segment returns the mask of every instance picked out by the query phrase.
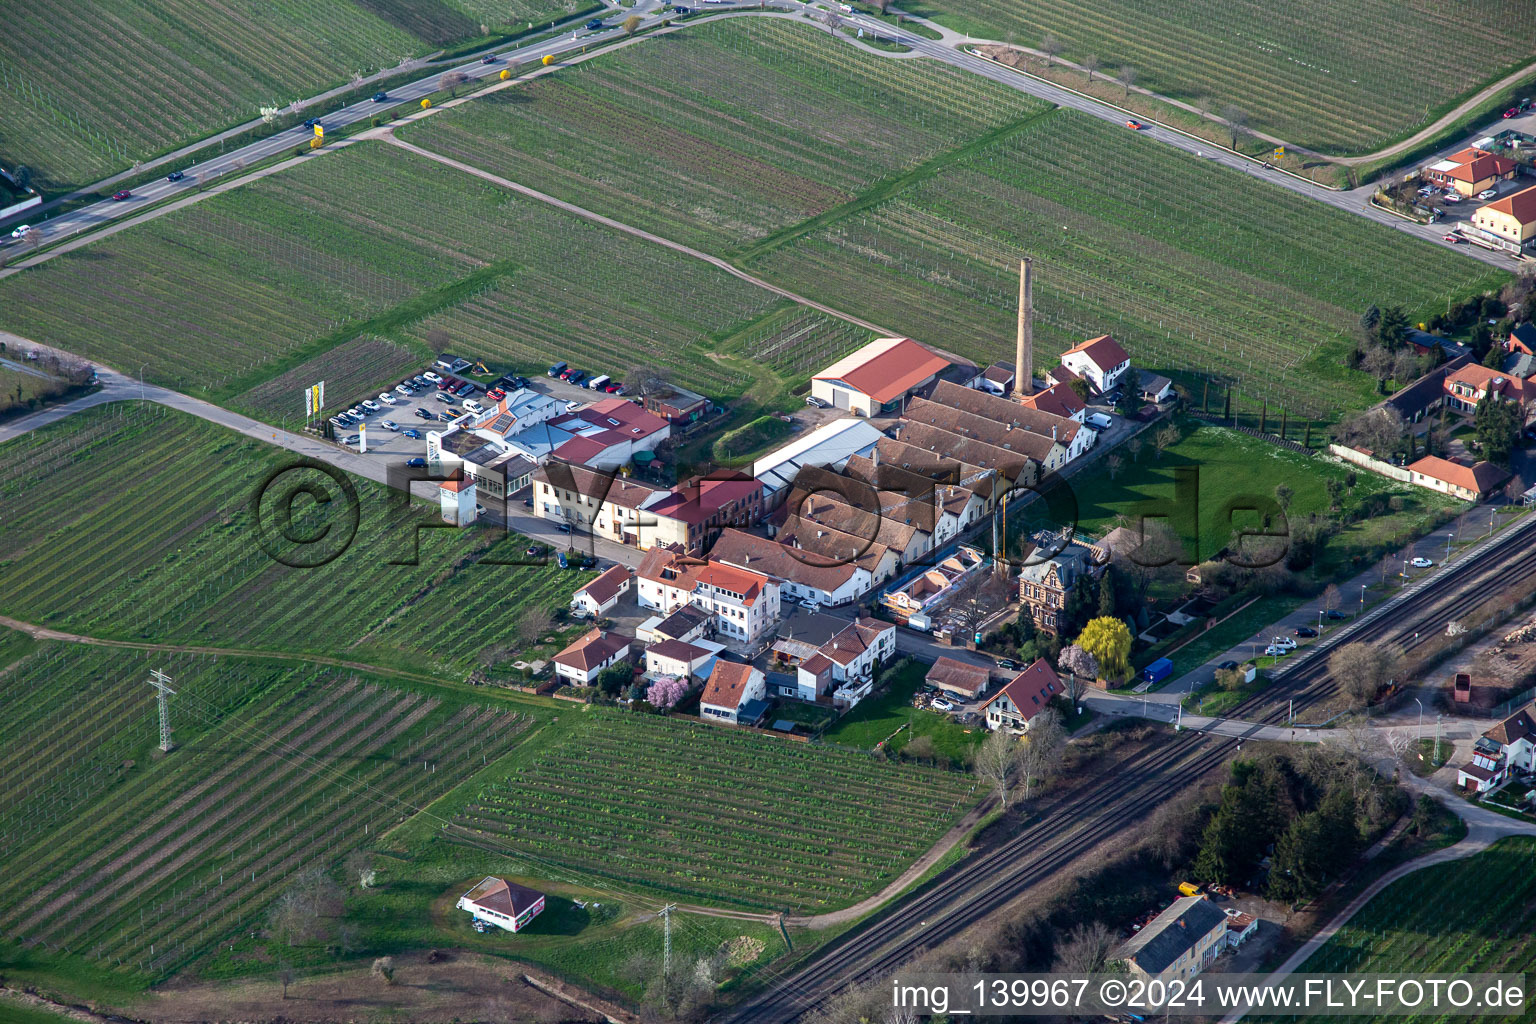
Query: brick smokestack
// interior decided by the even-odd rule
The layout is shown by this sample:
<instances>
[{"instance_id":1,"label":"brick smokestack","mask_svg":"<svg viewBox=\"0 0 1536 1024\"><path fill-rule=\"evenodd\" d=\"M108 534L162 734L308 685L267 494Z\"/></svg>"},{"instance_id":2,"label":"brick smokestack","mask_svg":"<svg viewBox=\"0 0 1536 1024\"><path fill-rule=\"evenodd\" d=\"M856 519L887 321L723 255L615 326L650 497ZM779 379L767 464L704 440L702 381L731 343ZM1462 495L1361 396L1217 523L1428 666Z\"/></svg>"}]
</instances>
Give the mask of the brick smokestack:
<instances>
[{"instance_id":1,"label":"brick smokestack","mask_svg":"<svg viewBox=\"0 0 1536 1024\"><path fill-rule=\"evenodd\" d=\"M1023 399L1031 393L1032 383L1032 258L1025 257L1020 263L1020 283L1016 347L1014 398Z\"/></svg>"}]
</instances>

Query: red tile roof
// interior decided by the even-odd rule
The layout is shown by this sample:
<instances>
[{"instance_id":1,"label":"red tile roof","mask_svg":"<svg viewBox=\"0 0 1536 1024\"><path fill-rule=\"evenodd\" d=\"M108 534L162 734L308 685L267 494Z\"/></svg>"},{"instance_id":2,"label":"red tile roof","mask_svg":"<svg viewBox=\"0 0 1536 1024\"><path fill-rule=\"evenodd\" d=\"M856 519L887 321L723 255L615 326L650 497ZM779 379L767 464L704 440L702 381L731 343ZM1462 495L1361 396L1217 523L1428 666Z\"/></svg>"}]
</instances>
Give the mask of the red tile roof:
<instances>
[{"instance_id":1,"label":"red tile roof","mask_svg":"<svg viewBox=\"0 0 1536 1024\"><path fill-rule=\"evenodd\" d=\"M944 656L940 656L925 677L926 681L934 685L964 693L973 697L984 690L991 674L987 667Z\"/></svg>"},{"instance_id":2,"label":"red tile roof","mask_svg":"<svg viewBox=\"0 0 1536 1024\"><path fill-rule=\"evenodd\" d=\"M465 898L475 905L496 911L516 920L524 911L536 906L544 900L543 894L529 888L489 875L465 894Z\"/></svg>"},{"instance_id":3,"label":"red tile roof","mask_svg":"<svg viewBox=\"0 0 1536 1024\"><path fill-rule=\"evenodd\" d=\"M623 565L615 565L602 573L577 591L577 593L583 593L599 605L603 605L619 595L630 580L630 569Z\"/></svg>"},{"instance_id":4,"label":"red tile roof","mask_svg":"<svg viewBox=\"0 0 1536 1024\"><path fill-rule=\"evenodd\" d=\"M1531 186L1487 205L1483 209L1511 216L1523 225L1536 221L1536 186Z\"/></svg>"},{"instance_id":5,"label":"red tile roof","mask_svg":"<svg viewBox=\"0 0 1536 1024\"><path fill-rule=\"evenodd\" d=\"M468 489L473 486L475 481L470 476L466 476L459 479L453 480L445 480L440 483L440 488L451 493L457 493Z\"/></svg>"},{"instance_id":6,"label":"red tile roof","mask_svg":"<svg viewBox=\"0 0 1536 1024\"><path fill-rule=\"evenodd\" d=\"M1469 147L1449 157L1446 161L1460 165L1445 172L1446 176L1456 180L1474 183L1492 177L1505 175L1513 171L1516 166L1514 161L1474 148Z\"/></svg>"},{"instance_id":7,"label":"red tile roof","mask_svg":"<svg viewBox=\"0 0 1536 1024\"><path fill-rule=\"evenodd\" d=\"M832 666L832 661L819 651L801 663L799 667L812 674L818 676L828 671Z\"/></svg>"},{"instance_id":8,"label":"red tile roof","mask_svg":"<svg viewBox=\"0 0 1536 1024\"><path fill-rule=\"evenodd\" d=\"M694 485L675 488L670 494L648 510L654 514L694 525L702 524L734 503L739 507L748 506L754 497L761 494L763 484L752 478L732 479L704 479ZM752 525L745 520L733 525Z\"/></svg>"},{"instance_id":9,"label":"red tile roof","mask_svg":"<svg viewBox=\"0 0 1536 1024\"><path fill-rule=\"evenodd\" d=\"M1108 334L1083 341L1062 354L1080 353L1086 356L1098 367L1105 372L1125 362L1130 358L1121 345Z\"/></svg>"},{"instance_id":10,"label":"red tile roof","mask_svg":"<svg viewBox=\"0 0 1536 1024\"><path fill-rule=\"evenodd\" d=\"M873 645L882 634L895 629L894 624L867 617L863 617L850 624L827 641L819 650L820 654L841 665L849 665Z\"/></svg>"},{"instance_id":11,"label":"red tile roof","mask_svg":"<svg viewBox=\"0 0 1536 1024\"><path fill-rule=\"evenodd\" d=\"M1418 473L1454 486L1478 493L1487 493L1508 478L1509 474L1486 460L1471 467L1435 456L1427 456L1408 466L1409 472Z\"/></svg>"},{"instance_id":12,"label":"red tile roof","mask_svg":"<svg viewBox=\"0 0 1536 1024\"><path fill-rule=\"evenodd\" d=\"M604 663L630 645L630 639L611 632L595 629L590 631L554 656L554 662L586 672Z\"/></svg>"},{"instance_id":13,"label":"red tile roof","mask_svg":"<svg viewBox=\"0 0 1536 1024\"><path fill-rule=\"evenodd\" d=\"M1526 382L1501 370L1487 367L1475 362L1468 362L1444 377L1444 387L1447 392L1452 392L1452 385L1457 382L1467 384L1480 391L1492 390L1501 395L1518 400L1524 400Z\"/></svg>"},{"instance_id":14,"label":"red tile roof","mask_svg":"<svg viewBox=\"0 0 1536 1024\"><path fill-rule=\"evenodd\" d=\"M726 661L722 659L716 661L701 698L701 703L735 709L740 707L746 688L755 670L750 664Z\"/></svg>"},{"instance_id":15,"label":"red tile roof","mask_svg":"<svg viewBox=\"0 0 1536 1024\"><path fill-rule=\"evenodd\" d=\"M1503 746L1508 746L1524 738L1536 745L1536 701L1532 704L1483 734Z\"/></svg>"},{"instance_id":16,"label":"red tile roof","mask_svg":"<svg viewBox=\"0 0 1536 1024\"><path fill-rule=\"evenodd\" d=\"M1025 406L1061 417L1069 418L1086 409L1086 405L1078 395L1065 383L1059 383L1024 398L1022 402Z\"/></svg>"},{"instance_id":17,"label":"red tile roof","mask_svg":"<svg viewBox=\"0 0 1536 1024\"><path fill-rule=\"evenodd\" d=\"M867 395L877 404L888 403L950 366L951 362L911 339L879 339L817 374L815 379L842 381L854 389Z\"/></svg>"},{"instance_id":18,"label":"red tile roof","mask_svg":"<svg viewBox=\"0 0 1536 1024\"><path fill-rule=\"evenodd\" d=\"M1045 659L1039 658L997 691L982 707L988 706L1006 694L1026 723L1047 706L1051 698L1063 692L1063 686L1055 671Z\"/></svg>"},{"instance_id":19,"label":"red tile roof","mask_svg":"<svg viewBox=\"0 0 1536 1024\"><path fill-rule=\"evenodd\" d=\"M778 578L791 580L804 586L829 592L835 591L849 580L861 567L844 559L829 558L806 550L792 550L778 542L739 530L729 529L723 531L710 550L713 559L729 564L752 568L759 567L766 573Z\"/></svg>"}]
</instances>

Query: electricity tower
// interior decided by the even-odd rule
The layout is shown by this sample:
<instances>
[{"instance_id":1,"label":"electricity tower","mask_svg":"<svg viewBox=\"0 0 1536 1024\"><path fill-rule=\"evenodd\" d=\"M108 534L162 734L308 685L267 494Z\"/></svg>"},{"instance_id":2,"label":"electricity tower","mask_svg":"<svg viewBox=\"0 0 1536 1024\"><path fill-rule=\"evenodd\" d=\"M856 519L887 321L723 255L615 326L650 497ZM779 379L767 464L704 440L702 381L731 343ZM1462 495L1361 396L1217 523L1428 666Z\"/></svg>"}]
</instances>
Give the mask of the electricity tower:
<instances>
[{"instance_id":1,"label":"electricity tower","mask_svg":"<svg viewBox=\"0 0 1536 1024\"><path fill-rule=\"evenodd\" d=\"M171 734L168 711L168 697L176 692L168 686L173 680L161 670L156 669L151 671L151 679L147 682L156 689L159 720L160 741L159 748L162 752L168 752L172 749Z\"/></svg>"},{"instance_id":2,"label":"electricity tower","mask_svg":"<svg viewBox=\"0 0 1536 1024\"><path fill-rule=\"evenodd\" d=\"M671 913L676 909L676 905L669 903L659 911L664 923L664 946L663 979L669 978L672 946L672 936Z\"/></svg>"}]
</instances>

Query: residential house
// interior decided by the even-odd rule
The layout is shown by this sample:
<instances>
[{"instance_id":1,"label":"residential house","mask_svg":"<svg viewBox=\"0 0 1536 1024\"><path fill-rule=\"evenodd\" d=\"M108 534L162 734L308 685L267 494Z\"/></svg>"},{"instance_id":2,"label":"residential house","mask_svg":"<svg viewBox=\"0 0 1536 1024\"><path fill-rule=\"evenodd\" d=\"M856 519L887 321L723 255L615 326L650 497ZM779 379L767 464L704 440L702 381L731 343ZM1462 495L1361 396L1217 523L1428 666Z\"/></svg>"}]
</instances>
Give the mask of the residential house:
<instances>
[{"instance_id":1,"label":"residential house","mask_svg":"<svg viewBox=\"0 0 1536 1024\"><path fill-rule=\"evenodd\" d=\"M750 665L723 660L716 660L700 700L700 717L706 721L729 724L756 724L767 712L765 676L762 671Z\"/></svg>"},{"instance_id":2,"label":"residential house","mask_svg":"<svg viewBox=\"0 0 1536 1024\"><path fill-rule=\"evenodd\" d=\"M687 552L700 553L723 527L755 523L762 515L761 484L738 474L695 480L676 488L659 488L634 479L555 459L532 473L534 512L538 517L565 521L586 532L644 550L674 544Z\"/></svg>"},{"instance_id":3,"label":"residential house","mask_svg":"<svg viewBox=\"0 0 1536 1024\"><path fill-rule=\"evenodd\" d=\"M439 484L440 515L442 520L452 525L462 527L474 523L478 517L478 507L476 486L473 477L461 475L453 479L443 480Z\"/></svg>"},{"instance_id":4,"label":"residential house","mask_svg":"<svg viewBox=\"0 0 1536 1024\"><path fill-rule=\"evenodd\" d=\"M1133 977L1148 980L1156 979L1165 982L1193 977L1211 964L1221 952L1227 941L1228 919L1226 914L1203 896L1187 896L1177 900L1111 954L1113 959L1123 961Z\"/></svg>"},{"instance_id":5,"label":"residential house","mask_svg":"<svg viewBox=\"0 0 1536 1024\"><path fill-rule=\"evenodd\" d=\"M599 469L613 470L632 462L637 452L654 450L671 436L671 423L626 398L612 397L550 419L549 425L569 432L573 436L552 450L551 456L567 462Z\"/></svg>"},{"instance_id":6,"label":"residential house","mask_svg":"<svg viewBox=\"0 0 1536 1024\"><path fill-rule=\"evenodd\" d=\"M645 651L645 675L652 679L664 676L672 676L688 682L709 677L720 651L724 649L720 644L705 640L685 641L664 639L647 647Z\"/></svg>"},{"instance_id":7,"label":"residential house","mask_svg":"<svg viewBox=\"0 0 1536 1024\"><path fill-rule=\"evenodd\" d=\"M1446 398L1445 382L1448 375L1474 362L1471 352L1465 352L1430 371L1383 402L1382 406L1397 413L1407 424L1418 424L1444 405Z\"/></svg>"},{"instance_id":8,"label":"residential house","mask_svg":"<svg viewBox=\"0 0 1536 1024\"><path fill-rule=\"evenodd\" d=\"M604 669L627 660L631 652L631 640L615 632L594 628L554 656L555 674L559 679L572 686L591 686Z\"/></svg>"},{"instance_id":9,"label":"residential house","mask_svg":"<svg viewBox=\"0 0 1536 1024\"><path fill-rule=\"evenodd\" d=\"M894 624L869 617L861 617L837 633L817 649L816 653L799 665L797 675L799 690L796 696L804 700L815 700L833 690L843 694L845 707L855 704L872 689L878 667L895 653L896 628Z\"/></svg>"},{"instance_id":10,"label":"residential house","mask_svg":"<svg viewBox=\"0 0 1536 1024\"><path fill-rule=\"evenodd\" d=\"M644 395L643 404L645 410L675 426L683 426L697 421L707 414L711 406L709 399L692 391L669 384L665 384Z\"/></svg>"},{"instance_id":11,"label":"residential house","mask_svg":"<svg viewBox=\"0 0 1536 1024\"><path fill-rule=\"evenodd\" d=\"M968 701L984 696L990 682L990 669L986 666L958 660L947 656L939 656L924 679L929 684Z\"/></svg>"},{"instance_id":12,"label":"residential house","mask_svg":"<svg viewBox=\"0 0 1536 1024\"><path fill-rule=\"evenodd\" d=\"M776 623L780 610L780 588L777 580L764 574L713 560L702 560L684 556L671 549L654 549L637 569L637 597L641 607L670 612L691 603L712 615L715 634L752 644L762 638Z\"/></svg>"},{"instance_id":13,"label":"residential house","mask_svg":"<svg viewBox=\"0 0 1536 1024\"><path fill-rule=\"evenodd\" d=\"M1052 384L1047 387L1023 398L1021 402L1025 407L1049 414L1073 420L1079 424L1085 424L1087 405L1068 384Z\"/></svg>"},{"instance_id":14,"label":"residential house","mask_svg":"<svg viewBox=\"0 0 1536 1024\"><path fill-rule=\"evenodd\" d=\"M1052 698L1065 691L1057 673L1044 658L1039 658L1000 687L996 692L981 708L987 727L993 730L1004 728L1016 731L1027 731L1032 720L1047 707Z\"/></svg>"},{"instance_id":15,"label":"residential house","mask_svg":"<svg viewBox=\"0 0 1536 1024\"><path fill-rule=\"evenodd\" d=\"M777 507L791 491L802 471L812 469L841 470L851 457L867 455L874 451L883 434L875 425L861 419L841 418L825 424L795 439L783 447L755 461L752 468L752 476L762 485L764 508Z\"/></svg>"},{"instance_id":16,"label":"residential house","mask_svg":"<svg viewBox=\"0 0 1536 1024\"><path fill-rule=\"evenodd\" d=\"M626 565L614 565L573 593L571 604L572 613L579 617L596 617L607 613L616 607L622 597L632 590L632 571Z\"/></svg>"},{"instance_id":17,"label":"residential house","mask_svg":"<svg viewBox=\"0 0 1536 1024\"><path fill-rule=\"evenodd\" d=\"M666 639L680 640L696 644L713 635L711 614L697 605L687 604L667 614L656 615L644 621L636 628L636 638L650 645Z\"/></svg>"},{"instance_id":18,"label":"residential house","mask_svg":"<svg viewBox=\"0 0 1536 1024\"><path fill-rule=\"evenodd\" d=\"M1114 388L1130 365L1130 358L1121 345L1108 335L1102 335L1083 342L1063 352L1061 356L1061 365L1073 373L1087 380L1095 392L1102 394Z\"/></svg>"},{"instance_id":19,"label":"residential house","mask_svg":"<svg viewBox=\"0 0 1536 1024\"><path fill-rule=\"evenodd\" d=\"M470 913L475 921L515 933L524 929L545 907L545 896L532 889L492 876L487 876L459 898L455 907Z\"/></svg>"},{"instance_id":20,"label":"residential house","mask_svg":"<svg viewBox=\"0 0 1536 1024\"><path fill-rule=\"evenodd\" d=\"M931 383L952 364L949 360L909 338L884 338L873 341L821 371L812 378L811 396L835 408L849 410L855 414L870 417L899 413L903 402L914 391Z\"/></svg>"},{"instance_id":21,"label":"residential house","mask_svg":"<svg viewBox=\"0 0 1536 1024\"><path fill-rule=\"evenodd\" d=\"M1054 635L1070 594L1080 578L1096 576L1102 569L1101 560L1093 548L1076 541L1064 542L1053 534L1043 533L1035 538L1032 548L1026 555L1019 579L1020 601L1030 612L1037 629Z\"/></svg>"},{"instance_id":22,"label":"residential house","mask_svg":"<svg viewBox=\"0 0 1536 1024\"><path fill-rule=\"evenodd\" d=\"M1523 423L1526 404L1532 396L1532 390L1528 390L1526 381L1471 361L1444 375L1445 405L1452 410L1467 414L1473 413L1477 405L1485 396L1493 395L1495 400L1514 403L1518 406Z\"/></svg>"},{"instance_id":23,"label":"residential house","mask_svg":"<svg viewBox=\"0 0 1536 1024\"><path fill-rule=\"evenodd\" d=\"M1426 456L1408 466L1409 482L1471 502L1481 501L1509 479L1510 474L1492 463L1484 461L1468 466L1435 456Z\"/></svg>"},{"instance_id":24,"label":"residential house","mask_svg":"<svg viewBox=\"0 0 1536 1024\"><path fill-rule=\"evenodd\" d=\"M779 581L783 596L787 599L828 607L850 603L874 587L873 575L866 564L841 557L829 557L740 530L728 529L723 531L709 551L712 560L762 573Z\"/></svg>"},{"instance_id":25,"label":"residential house","mask_svg":"<svg viewBox=\"0 0 1536 1024\"><path fill-rule=\"evenodd\" d=\"M1500 785L1506 780L1511 769L1536 771L1536 701L1486 731L1475 743L1472 759L1458 770L1458 784L1475 792L1485 792Z\"/></svg>"},{"instance_id":26,"label":"residential house","mask_svg":"<svg viewBox=\"0 0 1536 1024\"><path fill-rule=\"evenodd\" d=\"M1517 253L1525 251L1536 244L1536 186L1531 186L1484 205L1472 214L1472 224L1475 234L1498 247Z\"/></svg>"},{"instance_id":27,"label":"residential house","mask_svg":"<svg viewBox=\"0 0 1536 1024\"><path fill-rule=\"evenodd\" d=\"M1480 149L1469 147L1425 167L1422 174L1426 180L1439 186L1453 188L1464 197L1472 196L1491 187L1500 181L1513 179L1518 173L1519 165L1512 159L1496 155Z\"/></svg>"}]
</instances>

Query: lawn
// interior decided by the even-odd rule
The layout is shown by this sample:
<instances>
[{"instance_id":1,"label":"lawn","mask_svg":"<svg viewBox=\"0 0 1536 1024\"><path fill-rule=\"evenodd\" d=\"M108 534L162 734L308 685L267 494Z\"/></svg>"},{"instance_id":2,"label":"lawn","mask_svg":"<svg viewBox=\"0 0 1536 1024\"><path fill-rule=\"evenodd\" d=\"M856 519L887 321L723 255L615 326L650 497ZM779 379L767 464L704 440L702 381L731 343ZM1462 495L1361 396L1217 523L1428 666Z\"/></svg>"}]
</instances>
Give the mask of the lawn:
<instances>
[{"instance_id":1,"label":"lawn","mask_svg":"<svg viewBox=\"0 0 1536 1024\"><path fill-rule=\"evenodd\" d=\"M1532 871L1536 840L1522 837L1501 839L1493 847L1470 858L1424 868L1393 883L1345 925L1299 969L1305 973L1340 972L1355 974L1425 974L1522 973L1530 967L1530 937L1536 929L1536 877ZM1468 899L1463 892L1469 880L1476 880L1478 899Z\"/></svg>"},{"instance_id":2,"label":"lawn","mask_svg":"<svg viewBox=\"0 0 1536 1024\"><path fill-rule=\"evenodd\" d=\"M0 697L0 856L8 867L0 876L0 965L19 947L37 947L61 969L80 968L119 975L124 986L165 978L230 936L262 929L266 909L298 873L313 866L329 869L340 857L449 791L520 741L528 715L468 702L462 698L384 686L345 670L232 658L48 644L11 669ZM160 754L154 700L145 680L153 667L172 676L173 752Z\"/></svg>"},{"instance_id":3,"label":"lawn","mask_svg":"<svg viewBox=\"0 0 1536 1024\"><path fill-rule=\"evenodd\" d=\"M0 505L7 509L7 526L0 534L0 611L21 620L106 638L319 654L463 678L487 650L518 640L518 621L528 608L557 609L566 606L578 580L553 566L519 564L527 541L491 529L422 531L417 565L390 564L410 559L414 524L436 519L419 505L415 517L389 503L395 493L365 481L355 481L360 511L350 523L338 499L313 524L299 502L296 532L328 525L340 536L355 522L356 537L339 557L314 569L276 563L258 541L251 505L253 486L272 468L294 464L286 453L162 407L125 403L95 408L0 446ZM278 483L315 482L340 499L330 477L301 472ZM263 506L268 537L278 536L272 508ZM526 653L548 652L548 647L530 644ZM286 558L295 551L273 544Z\"/></svg>"},{"instance_id":4,"label":"lawn","mask_svg":"<svg viewBox=\"0 0 1536 1024\"><path fill-rule=\"evenodd\" d=\"M971 802L972 779L958 772L876 762L864 754L690 722L596 710L578 728L547 744L471 797L454 820L534 859L528 874L557 872L637 886L683 900L812 913L842 907L877 892L941 836Z\"/></svg>"},{"instance_id":5,"label":"lawn","mask_svg":"<svg viewBox=\"0 0 1536 1024\"><path fill-rule=\"evenodd\" d=\"M1045 103L940 63L884 60L840 44L809 24L765 19L737 19L697 25L479 99L400 131L402 138L672 239L722 253L852 201L876 183L890 180L997 129L1046 110Z\"/></svg>"},{"instance_id":6,"label":"lawn","mask_svg":"<svg viewBox=\"0 0 1536 1024\"><path fill-rule=\"evenodd\" d=\"M1376 401L1374 381L1341 365L1361 311L1370 305L1400 304L1419 320L1458 296L1500 286L1509 276L1463 257L1072 111L1058 110L964 155L897 193L831 222L814 222L748 250L745 266L798 292L974 359L982 365L1007 356L1016 309L1018 258L1029 254L1036 259L1036 368L1047 369L1056 353L1087 337L1111 332L1145 370L1173 374L1202 398L1204 381L1235 385L1241 398L1269 401L1273 420L1282 410L1324 421Z\"/></svg>"},{"instance_id":7,"label":"lawn","mask_svg":"<svg viewBox=\"0 0 1536 1024\"><path fill-rule=\"evenodd\" d=\"M923 684L928 666L908 659L899 665L887 690L883 693L866 699L822 735L823 741L849 747L872 750L884 741L887 752L898 753L917 736L928 736L933 742L937 753L957 766L967 764L987 733L983 727L967 728L947 715L911 706L912 697Z\"/></svg>"},{"instance_id":8,"label":"lawn","mask_svg":"<svg viewBox=\"0 0 1536 1024\"><path fill-rule=\"evenodd\" d=\"M7 115L0 123L0 162L9 168L26 164L44 189L57 190L89 183L225 127L256 119L264 105L278 107L448 45L482 35L481 24L496 31L523 31L529 21L546 21L574 9L570 0L347 0L208 5L194 0L79 0L69 3L7 4L6 31L0 34L0 92Z\"/></svg>"},{"instance_id":9,"label":"lawn","mask_svg":"<svg viewBox=\"0 0 1536 1024\"><path fill-rule=\"evenodd\" d=\"M1536 29L1536 7L1497 0L1465 0L1452 17L1430 0L1368 0L1347 4L1332 0L1301 0L1288 4L1225 4L1212 0L1177 0L1150 8L1133 0L912 0L900 9L930 16L971 34L1038 47L1048 35L1059 41L1062 57L1079 62L1092 54L1101 60L1106 78L1127 64L1138 70L1136 85L1195 104L1214 114L1233 103L1248 113L1251 125L1297 144L1332 152L1370 151L1404 134L1452 106L1456 99L1532 59L1530 40ZM1478 55L1476 60L1424 60L1423 55L1442 47Z\"/></svg>"}]
</instances>

